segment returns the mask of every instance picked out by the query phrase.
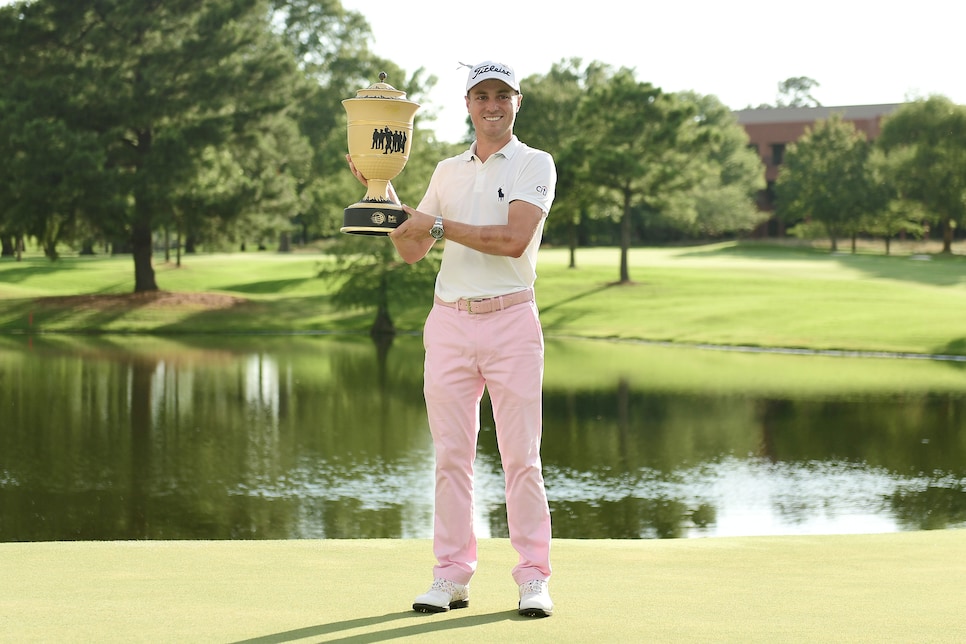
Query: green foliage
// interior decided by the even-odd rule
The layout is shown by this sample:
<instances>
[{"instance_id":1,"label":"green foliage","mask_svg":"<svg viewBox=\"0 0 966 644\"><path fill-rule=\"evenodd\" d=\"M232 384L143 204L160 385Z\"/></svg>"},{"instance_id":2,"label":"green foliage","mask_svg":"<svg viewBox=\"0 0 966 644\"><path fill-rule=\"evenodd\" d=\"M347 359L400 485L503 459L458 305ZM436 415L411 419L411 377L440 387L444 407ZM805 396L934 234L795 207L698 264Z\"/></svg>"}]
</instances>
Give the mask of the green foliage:
<instances>
[{"instance_id":1,"label":"green foliage","mask_svg":"<svg viewBox=\"0 0 966 644\"><path fill-rule=\"evenodd\" d=\"M944 252L950 253L955 228L966 224L966 112L966 106L956 105L944 97L934 97L905 104L885 121L877 144L887 156L886 168L889 178L901 198L918 201L927 211L935 214L943 229Z\"/></svg>"},{"instance_id":2,"label":"green foliage","mask_svg":"<svg viewBox=\"0 0 966 644\"><path fill-rule=\"evenodd\" d=\"M95 4L58 0L38 0L25 6L0 8L0 104L7 116L0 127L0 200L0 237L33 236L55 257L57 244L98 238L135 251L135 291L157 289L150 254L158 230L172 230L189 244L258 241L294 235L301 241L336 234L343 207L354 200L355 181L344 180L345 118L340 102L371 83L383 69L415 98L435 81L419 70L409 78L397 67L368 53L369 29L361 15L343 10L338 0L212 0L204 3L109 0Z\"/></svg>"},{"instance_id":3,"label":"green foliage","mask_svg":"<svg viewBox=\"0 0 966 644\"><path fill-rule=\"evenodd\" d=\"M795 143L788 146L776 186L777 204L776 215L789 224L804 220L812 220L823 225L835 251L838 236L860 230L864 219L885 207L885 193L876 182L868 162L871 146L866 140L864 134L836 114L827 120L817 122Z\"/></svg>"},{"instance_id":4,"label":"green foliage","mask_svg":"<svg viewBox=\"0 0 966 644\"><path fill-rule=\"evenodd\" d=\"M748 137L732 112L715 97L684 92L678 95L681 99L696 106L699 132L706 134L697 138L702 144L697 157L705 162L699 171L698 179L686 195L695 216L687 221L686 229L693 234L713 238L729 233L738 233L752 230L769 216L757 208L755 201L758 191L765 188L764 169L758 155L748 148Z\"/></svg>"},{"instance_id":5,"label":"green foliage","mask_svg":"<svg viewBox=\"0 0 966 644\"><path fill-rule=\"evenodd\" d=\"M290 102L298 80L293 58L268 29L269 7L263 0L151 3L134 0L111 0L94 5L63 0L40 0L23 7L21 13L3 12L4 51L12 44L20 58L5 57L14 89L2 91L6 99L19 105L17 129L37 136L8 143L5 152L12 157L30 157L47 136L58 136L78 151L87 151L94 163L83 164L97 189L79 188L49 204L23 193L14 196L14 201L47 222L47 232L58 219L82 217L105 237L128 237L135 256L135 291L157 289L150 258L155 228L170 225L189 230L209 217L234 218L248 210L289 208L292 201L287 181L265 181L284 172L290 156L303 154L278 118ZM61 184L57 190L63 194L74 186ZM63 123L62 131L51 130L52 123Z\"/></svg>"},{"instance_id":6,"label":"green foliage","mask_svg":"<svg viewBox=\"0 0 966 644\"><path fill-rule=\"evenodd\" d=\"M880 236L885 240L885 252L889 255L892 239L899 235L908 235L917 239L922 238L928 231L928 226L925 222L934 221L937 217L931 213L919 202L903 198L893 178L899 173L911 150L907 148L887 156L878 146L872 150L869 162L876 186L882 191L880 198L885 199L885 206L867 218L863 223L865 232Z\"/></svg>"},{"instance_id":7,"label":"green foliage","mask_svg":"<svg viewBox=\"0 0 966 644\"><path fill-rule=\"evenodd\" d=\"M817 81L809 77L802 76L798 77L791 77L777 84L779 93L776 102L776 107L816 107L822 105L812 94L812 89L821 85Z\"/></svg>"},{"instance_id":8,"label":"green foliage","mask_svg":"<svg viewBox=\"0 0 966 644\"><path fill-rule=\"evenodd\" d=\"M6 256L25 238L34 238L52 260L64 246L134 250L136 291L157 289L150 256L162 233L211 249L251 243L264 247L337 238L344 208L362 194L345 165L345 114L340 103L387 71L389 81L418 103L437 80L420 68L409 73L369 52L370 28L361 14L343 9L339 0L231 0L148 2L141 0L38 0L0 8L0 213L0 240ZM544 235L549 244L569 246L572 268L578 245L621 244L621 282L630 282L626 250L642 240L733 235L753 229L763 218L753 201L763 184L762 166L730 111L715 98L690 92L671 94L637 79L633 70L569 59L523 81L524 100L515 133L524 141L553 154L558 170L557 196ZM790 224L804 220L821 223L830 237L868 232L889 239L897 234L922 235L933 220L941 223L947 250L957 226L966 225L966 119L962 108L938 97L906 105L887 121L877 146L883 157L873 161L869 146L841 123L817 125L788 155L779 183L779 215ZM411 159L394 183L403 202L417 205L438 160L456 154L461 147L438 142L430 129L435 115L425 106L417 115ZM780 105L818 104L810 92L818 83L804 76L780 83ZM380 265L391 264L376 242L354 251Z\"/></svg>"},{"instance_id":9,"label":"green foliage","mask_svg":"<svg viewBox=\"0 0 966 644\"><path fill-rule=\"evenodd\" d=\"M414 302L430 302L440 261L440 251L434 251L421 261L414 264L407 264L400 259L388 237L344 235L328 249L334 261L320 265L318 276L330 284L333 290L332 303L338 308L351 308L376 309L375 319L370 329L371 335L392 335L397 331L391 315L392 310L407 306Z\"/></svg>"},{"instance_id":10,"label":"green foliage","mask_svg":"<svg viewBox=\"0 0 966 644\"><path fill-rule=\"evenodd\" d=\"M600 206L619 215L621 255L620 282L630 282L626 252L640 232L663 221L680 230L713 235L750 229L759 221L752 195L763 186L763 172L757 157L747 150L747 138L731 114L716 99L691 93L667 94L647 83L638 82L631 70L622 69L613 74L603 70L581 100L578 112L583 143L580 156L586 164L584 189ZM725 213L722 206L735 208Z\"/></svg>"},{"instance_id":11,"label":"green foliage","mask_svg":"<svg viewBox=\"0 0 966 644\"><path fill-rule=\"evenodd\" d=\"M532 146L549 152L555 160L557 175L555 201L544 232L545 239L566 242L570 248L572 260L578 242L577 227L583 217L600 217L602 213L592 208L596 191L590 188L587 173L588 168L585 155L586 141L582 134L579 112L579 106L586 91L608 73L602 63L592 63L584 67L579 59L570 59L555 63L546 75L534 75L524 80L522 86L524 98L514 130L520 140Z\"/></svg>"}]
</instances>

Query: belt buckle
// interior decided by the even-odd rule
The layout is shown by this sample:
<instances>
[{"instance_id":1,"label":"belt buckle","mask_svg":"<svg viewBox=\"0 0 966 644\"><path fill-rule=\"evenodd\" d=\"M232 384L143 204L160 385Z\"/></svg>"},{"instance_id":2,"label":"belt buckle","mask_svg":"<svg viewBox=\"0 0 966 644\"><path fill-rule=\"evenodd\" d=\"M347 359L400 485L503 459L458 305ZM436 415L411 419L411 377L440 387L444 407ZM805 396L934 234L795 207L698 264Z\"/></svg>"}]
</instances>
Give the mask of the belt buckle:
<instances>
[{"instance_id":1,"label":"belt buckle","mask_svg":"<svg viewBox=\"0 0 966 644\"><path fill-rule=\"evenodd\" d=\"M477 314L479 313L473 310L473 306L474 302L478 304L484 300L478 298L476 299L466 299L467 313L472 314Z\"/></svg>"}]
</instances>

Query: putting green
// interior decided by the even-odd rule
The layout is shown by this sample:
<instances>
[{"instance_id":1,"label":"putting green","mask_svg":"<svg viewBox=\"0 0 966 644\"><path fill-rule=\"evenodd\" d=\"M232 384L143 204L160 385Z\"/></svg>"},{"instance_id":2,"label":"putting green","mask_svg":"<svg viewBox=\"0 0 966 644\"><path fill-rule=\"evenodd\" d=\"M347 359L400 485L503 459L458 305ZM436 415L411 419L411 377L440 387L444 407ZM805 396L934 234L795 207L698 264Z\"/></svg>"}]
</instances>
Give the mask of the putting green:
<instances>
[{"instance_id":1,"label":"putting green","mask_svg":"<svg viewBox=\"0 0 966 644\"><path fill-rule=\"evenodd\" d=\"M411 613L410 600L431 582L431 544L425 540L356 540L0 543L0 642L372 642L390 640L428 642L806 642L960 642L966 632L966 530L868 535L619 541L601 540L555 540L553 550L555 571L550 587L557 609L550 619L523 619L515 613L516 589L508 573L517 558L506 539L481 541L479 570L472 583L470 608L437 615Z\"/></svg>"}]
</instances>

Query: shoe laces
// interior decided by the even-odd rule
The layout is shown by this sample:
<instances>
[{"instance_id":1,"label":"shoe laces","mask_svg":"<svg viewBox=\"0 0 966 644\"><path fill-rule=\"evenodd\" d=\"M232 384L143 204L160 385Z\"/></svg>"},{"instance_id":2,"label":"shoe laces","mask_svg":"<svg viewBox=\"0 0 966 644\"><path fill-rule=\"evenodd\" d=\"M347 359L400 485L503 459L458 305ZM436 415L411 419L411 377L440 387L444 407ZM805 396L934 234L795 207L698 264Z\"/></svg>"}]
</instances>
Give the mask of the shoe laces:
<instances>
[{"instance_id":1,"label":"shoe laces","mask_svg":"<svg viewBox=\"0 0 966 644\"><path fill-rule=\"evenodd\" d=\"M435 578L431 586L430 591L436 590L444 592L452 596L456 596L466 591L466 586L452 581L440 578Z\"/></svg>"},{"instance_id":2,"label":"shoe laces","mask_svg":"<svg viewBox=\"0 0 966 644\"><path fill-rule=\"evenodd\" d=\"M521 597L525 595L534 594L540 594L546 591L548 581L541 579L536 579L525 582L519 586Z\"/></svg>"}]
</instances>

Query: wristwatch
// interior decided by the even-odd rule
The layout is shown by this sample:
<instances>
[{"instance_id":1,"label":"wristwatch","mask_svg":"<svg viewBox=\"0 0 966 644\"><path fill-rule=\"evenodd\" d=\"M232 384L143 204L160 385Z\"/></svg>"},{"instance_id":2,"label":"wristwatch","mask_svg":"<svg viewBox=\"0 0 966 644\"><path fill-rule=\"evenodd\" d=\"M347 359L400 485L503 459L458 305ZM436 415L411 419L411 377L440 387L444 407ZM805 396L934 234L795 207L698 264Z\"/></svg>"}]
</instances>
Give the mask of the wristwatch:
<instances>
[{"instance_id":1,"label":"wristwatch","mask_svg":"<svg viewBox=\"0 0 966 644\"><path fill-rule=\"evenodd\" d=\"M431 236L436 240L442 239L444 235L443 220L442 216L437 216L434 224L429 231Z\"/></svg>"}]
</instances>

